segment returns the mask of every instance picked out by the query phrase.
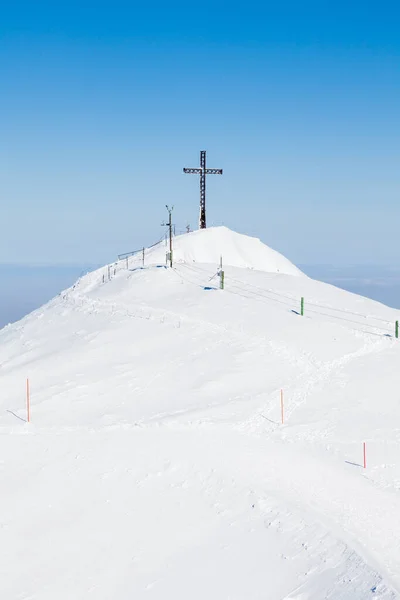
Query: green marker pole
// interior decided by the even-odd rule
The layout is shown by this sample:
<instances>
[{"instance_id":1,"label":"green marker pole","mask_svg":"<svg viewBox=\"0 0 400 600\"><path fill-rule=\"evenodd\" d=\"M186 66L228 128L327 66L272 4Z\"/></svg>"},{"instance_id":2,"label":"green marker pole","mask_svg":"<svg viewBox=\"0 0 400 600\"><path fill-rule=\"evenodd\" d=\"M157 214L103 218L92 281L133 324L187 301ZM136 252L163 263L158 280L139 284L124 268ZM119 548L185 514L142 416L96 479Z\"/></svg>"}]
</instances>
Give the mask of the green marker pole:
<instances>
[{"instance_id":1,"label":"green marker pole","mask_svg":"<svg viewBox=\"0 0 400 600\"><path fill-rule=\"evenodd\" d=\"M224 271L220 271L220 289L224 290Z\"/></svg>"},{"instance_id":2,"label":"green marker pole","mask_svg":"<svg viewBox=\"0 0 400 600\"><path fill-rule=\"evenodd\" d=\"M304 297L301 297L301 316L304 316Z\"/></svg>"},{"instance_id":3,"label":"green marker pole","mask_svg":"<svg viewBox=\"0 0 400 600\"><path fill-rule=\"evenodd\" d=\"M395 324L395 337L398 338L399 336L399 321L396 321Z\"/></svg>"}]
</instances>

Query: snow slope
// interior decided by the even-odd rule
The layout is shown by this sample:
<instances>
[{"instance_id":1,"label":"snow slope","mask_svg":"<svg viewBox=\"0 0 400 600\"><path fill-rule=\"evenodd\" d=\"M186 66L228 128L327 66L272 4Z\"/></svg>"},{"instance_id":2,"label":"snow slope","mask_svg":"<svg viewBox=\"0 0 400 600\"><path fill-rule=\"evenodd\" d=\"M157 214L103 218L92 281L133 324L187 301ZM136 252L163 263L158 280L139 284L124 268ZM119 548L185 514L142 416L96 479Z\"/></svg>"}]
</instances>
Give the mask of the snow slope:
<instances>
[{"instance_id":1,"label":"snow slope","mask_svg":"<svg viewBox=\"0 0 400 600\"><path fill-rule=\"evenodd\" d=\"M281 254L263 244L259 239L246 236L233 231L223 226L194 231L188 234L178 236L174 238L173 251L173 258L175 263L205 263L219 265L221 256L225 265L291 275L302 275L301 271ZM165 243L162 242L146 252L146 264L165 264Z\"/></svg>"},{"instance_id":2,"label":"snow slope","mask_svg":"<svg viewBox=\"0 0 400 600\"><path fill-rule=\"evenodd\" d=\"M400 463L399 342L392 336L397 312L380 304L308 278L260 243L220 227L175 238L175 268L164 269L165 246L148 251L143 269L138 256L90 274L43 307L0 333L0 597L9 600L134 599L257 599L280 600L400 598ZM226 290L219 290L216 273L220 253L224 256ZM25 423L25 377L31 383L31 423ZM362 469L362 442L367 441L368 469ZM281 422L280 389L284 391L284 426ZM300 297L305 297L305 317L299 316Z\"/></svg>"}]
</instances>

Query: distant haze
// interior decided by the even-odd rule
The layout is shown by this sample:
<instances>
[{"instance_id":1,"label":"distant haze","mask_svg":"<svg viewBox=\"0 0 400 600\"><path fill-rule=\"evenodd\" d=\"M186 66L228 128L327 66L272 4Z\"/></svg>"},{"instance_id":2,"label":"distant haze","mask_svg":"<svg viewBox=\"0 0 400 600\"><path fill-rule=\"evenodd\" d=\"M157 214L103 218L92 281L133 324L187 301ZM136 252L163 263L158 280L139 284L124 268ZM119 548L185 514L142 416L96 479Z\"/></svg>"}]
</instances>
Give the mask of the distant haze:
<instances>
[{"instance_id":1,"label":"distant haze","mask_svg":"<svg viewBox=\"0 0 400 600\"><path fill-rule=\"evenodd\" d=\"M338 267L330 265L300 265L300 268L310 277L323 281L357 294L376 300L394 308L400 308L400 268L396 267L369 265L342 266Z\"/></svg>"},{"instance_id":2,"label":"distant haze","mask_svg":"<svg viewBox=\"0 0 400 600\"><path fill-rule=\"evenodd\" d=\"M0 265L1 290L0 301L0 328L11 322L17 321L52 298L64 289L72 285L79 276L94 268L89 266L41 266L7 265Z\"/></svg>"}]
</instances>

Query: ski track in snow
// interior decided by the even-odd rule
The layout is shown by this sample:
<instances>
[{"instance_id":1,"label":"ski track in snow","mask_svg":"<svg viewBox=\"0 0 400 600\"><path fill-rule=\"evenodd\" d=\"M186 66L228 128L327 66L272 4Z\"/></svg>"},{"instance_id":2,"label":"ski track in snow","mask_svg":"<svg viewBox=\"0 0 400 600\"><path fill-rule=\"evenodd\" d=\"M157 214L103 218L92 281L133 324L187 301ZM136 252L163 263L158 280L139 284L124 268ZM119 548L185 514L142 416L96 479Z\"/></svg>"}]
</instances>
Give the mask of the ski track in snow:
<instances>
[{"instance_id":1,"label":"ski track in snow","mask_svg":"<svg viewBox=\"0 0 400 600\"><path fill-rule=\"evenodd\" d=\"M37 420L27 425L13 407L15 422L0 425L0 537L0 595L8 600L56 600L152 598L307 600L400 599L400 498L398 488L370 471L364 472L345 464L340 449L333 453L323 444L327 433L340 431L327 407L332 423L303 421L311 399L321 391L321 399L335 393L337 384L349 385L349 373L364 369L364 361L396 352L396 347L384 336L354 328L355 320L338 324L328 313L314 313L309 321L292 316L290 296L296 298L312 283L274 255L274 260L296 276L291 279L292 292L284 278L275 281L286 301L281 304L265 294L241 290L239 283L254 280L253 288L260 290L260 273L232 274L236 282L223 307L196 312L204 296L198 296L213 267L183 264L159 284L156 270L146 269L138 276L153 278L141 284L144 296L117 300L120 287L131 285L136 272L117 272L115 278L103 285L101 273L89 275L29 318L2 331L1 375L10 387L2 390L4 397L16 395L11 377L19 378L21 371L44 365L62 350L49 348L28 332L39 322L55 325L65 317L80 327L89 316L110 328L124 324L136 331L136 321L151 321L192 342L186 351L181 337L168 358L163 357L134 393L135 402L155 403L143 415L130 421L122 402L113 406L112 383L119 389L133 378L129 361L110 377L110 387L96 409L95 380L58 383L56 379L46 389L52 393L36 406ZM189 370L194 359L207 366L207 352L194 344L209 339L209 352L229 350L229 357L253 377L265 360L271 371L284 365L287 426L280 427L276 418L279 387L262 388L262 378L237 392L194 386L187 402L165 405L162 397L156 402L164 381L171 387L176 372ZM41 424L40 417L59 398L74 398L80 402L61 406L79 412L89 403L95 419L75 425ZM84 329L64 331L67 367L74 344L96 346L98 332ZM165 308L157 306L161 292L179 287L178 310L165 300ZM343 444L358 443L356 428L343 434ZM152 284L159 293L145 300L145 290ZM214 376L225 385L224 372L229 362ZM244 317L231 319L246 301ZM96 415L106 407L117 414L106 415ZM342 292L343 303L357 300ZM307 326L312 332L315 347L308 341ZM354 307L346 312L363 318ZM371 312L380 308L365 301ZM320 319L322 335L314 319ZM272 371L265 375L274 382ZM235 253L241 251L235 239Z\"/></svg>"}]
</instances>

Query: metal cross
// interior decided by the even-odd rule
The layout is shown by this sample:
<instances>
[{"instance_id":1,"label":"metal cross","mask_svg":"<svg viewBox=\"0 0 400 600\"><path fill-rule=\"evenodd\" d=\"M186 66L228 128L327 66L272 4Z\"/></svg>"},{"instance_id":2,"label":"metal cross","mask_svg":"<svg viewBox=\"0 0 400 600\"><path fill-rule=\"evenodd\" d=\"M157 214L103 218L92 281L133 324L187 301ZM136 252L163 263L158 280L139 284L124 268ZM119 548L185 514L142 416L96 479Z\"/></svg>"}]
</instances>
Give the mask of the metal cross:
<instances>
[{"instance_id":1,"label":"metal cross","mask_svg":"<svg viewBox=\"0 0 400 600\"><path fill-rule=\"evenodd\" d=\"M184 168L183 171L184 173L195 174L200 174L200 205L199 228L201 229L206 228L206 175L213 174L218 174L223 175L223 169L206 169L206 151L200 151L200 168Z\"/></svg>"}]
</instances>

